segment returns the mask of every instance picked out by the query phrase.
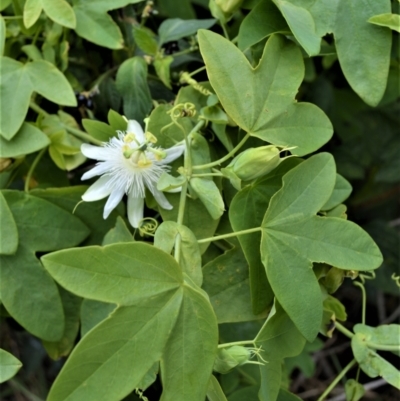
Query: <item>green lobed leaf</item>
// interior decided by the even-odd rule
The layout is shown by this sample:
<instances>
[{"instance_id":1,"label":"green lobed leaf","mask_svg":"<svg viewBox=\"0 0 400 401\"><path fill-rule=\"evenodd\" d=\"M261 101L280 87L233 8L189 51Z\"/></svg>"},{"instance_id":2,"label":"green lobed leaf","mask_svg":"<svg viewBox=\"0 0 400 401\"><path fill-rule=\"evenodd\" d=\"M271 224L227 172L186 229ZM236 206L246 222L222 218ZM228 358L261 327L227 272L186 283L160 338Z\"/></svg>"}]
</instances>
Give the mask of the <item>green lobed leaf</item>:
<instances>
[{"instance_id":1,"label":"green lobed leaf","mask_svg":"<svg viewBox=\"0 0 400 401\"><path fill-rule=\"evenodd\" d=\"M14 376L22 366L22 363L15 357L13 355L2 349L0 349L0 383L2 383L8 380Z\"/></svg>"},{"instance_id":2,"label":"green lobed leaf","mask_svg":"<svg viewBox=\"0 0 400 401\"><path fill-rule=\"evenodd\" d=\"M285 20L276 5L270 0L262 0L256 5L244 19L239 28L238 43L239 49L243 51L271 35L275 33L291 32Z\"/></svg>"},{"instance_id":3,"label":"green lobed leaf","mask_svg":"<svg viewBox=\"0 0 400 401\"><path fill-rule=\"evenodd\" d=\"M6 25L3 17L1 15L0 17L0 57L3 56L5 44L6 34Z\"/></svg>"},{"instance_id":4,"label":"green lobed leaf","mask_svg":"<svg viewBox=\"0 0 400 401\"><path fill-rule=\"evenodd\" d=\"M124 61L118 70L116 78L116 86L123 98L123 108L125 116L129 119L134 119L141 122L148 114L152 106L152 102L147 80L147 65L144 59L136 56Z\"/></svg>"},{"instance_id":5,"label":"green lobed leaf","mask_svg":"<svg viewBox=\"0 0 400 401\"><path fill-rule=\"evenodd\" d=\"M81 306L80 316L81 324L81 337L85 336L88 332L101 322L110 316L110 315L118 306L115 304L106 303L89 299L83 299Z\"/></svg>"},{"instance_id":6,"label":"green lobed leaf","mask_svg":"<svg viewBox=\"0 0 400 401\"><path fill-rule=\"evenodd\" d=\"M50 19L61 25L71 29L75 29L76 25L76 19L75 14L73 9L70 5L66 0L41 0L42 6L44 11Z\"/></svg>"},{"instance_id":7,"label":"green lobed leaf","mask_svg":"<svg viewBox=\"0 0 400 401\"><path fill-rule=\"evenodd\" d=\"M17 226L10 209L2 193L0 191L0 254L5 255L12 255L16 253L19 239Z\"/></svg>"},{"instance_id":8,"label":"green lobed leaf","mask_svg":"<svg viewBox=\"0 0 400 401\"><path fill-rule=\"evenodd\" d=\"M322 211L330 210L342 203L349 197L352 191L352 187L350 183L341 175L337 174L336 179L335 185L331 196L321 209Z\"/></svg>"},{"instance_id":9,"label":"green lobed leaf","mask_svg":"<svg viewBox=\"0 0 400 401\"><path fill-rule=\"evenodd\" d=\"M350 270L369 270L377 268L383 260L378 248L366 232L356 225L343 219L314 216L326 202L332 194L336 179L335 163L331 155L322 153L310 158L284 175L282 188L272 197L262 225L261 256L272 288L278 300L298 328L308 341L312 341L318 332L322 317L322 301L318 282L312 270L312 262L324 262L339 268Z\"/></svg>"},{"instance_id":10,"label":"green lobed leaf","mask_svg":"<svg viewBox=\"0 0 400 401\"><path fill-rule=\"evenodd\" d=\"M155 34L149 29L145 27L138 26L134 26L132 31L135 42L140 49L145 53L154 56L158 53L158 46L157 42L155 38Z\"/></svg>"},{"instance_id":11,"label":"green lobed leaf","mask_svg":"<svg viewBox=\"0 0 400 401\"><path fill-rule=\"evenodd\" d=\"M179 263L184 273L186 273L200 288L203 278L200 249L195 236L189 228L172 221L164 222L158 227L154 237L154 246L169 254L170 254L175 246L176 239L179 234L180 238L180 252Z\"/></svg>"},{"instance_id":12,"label":"green lobed leaf","mask_svg":"<svg viewBox=\"0 0 400 401\"><path fill-rule=\"evenodd\" d=\"M82 119L82 124L85 130L92 136L100 141L107 142L116 134L116 130L109 125L103 122L94 120L86 119ZM126 128L126 121L125 123L125 130Z\"/></svg>"},{"instance_id":13,"label":"green lobed leaf","mask_svg":"<svg viewBox=\"0 0 400 401\"><path fill-rule=\"evenodd\" d=\"M354 327L354 332L363 334L366 338L366 341L371 342L375 344L400 346L400 325L396 324L385 325L381 325L377 327L372 327L362 324L356 324Z\"/></svg>"},{"instance_id":14,"label":"green lobed leaf","mask_svg":"<svg viewBox=\"0 0 400 401\"><path fill-rule=\"evenodd\" d=\"M314 105L307 103L295 103L295 97L299 86L304 76L304 67L300 50L291 42L278 35L274 35L267 41L262 58L256 68L252 68L243 54L233 44L217 34L208 31L200 30L199 35L200 49L206 65L209 78L212 86L229 116L243 129L252 135L277 145L295 147L294 154L303 155L315 151L331 138L333 130L330 121L322 111Z\"/></svg>"},{"instance_id":15,"label":"green lobed leaf","mask_svg":"<svg viewBox=\"0 0 400 401\"><path fill-rule=\"evenodd\" d=\"M355 379L350 379L346 381L345 386L346 400L349 401L358 401L364 396L365 392L365 390L362 384L358 383Z\"/></svg>"},{"instance_id":16,"label":"green lobed leaf","mask_svg":"<svg viewBox=\"0 0 400 401\"><path fill-rule=\"evenodd\" d=\"M61 105L72 106L76 106L76 98L69 83L65 77L55 66L44 60L38 60L24 64L7 57L2 57L0 60L2 78L0 88L0 102L2 105L2 117L0 127L0 134L8 140L14 137L24 121L29 105L31 94L36 92L53 102Z\"/></svg>"},{"instance_id":17,"label":"green lobed leaf","mask_svg":"<svg viewBox=\"0 0 400 401\"><path fill-rule=\"evenodd\" d=\"M160 78L164 85L170 89L172 89L170 75L170 66L171 64L174 60L173 56L167 56L160 59L156 59L153 64L156 71L158 77Z\"/></svg>"},{"instance_id":18,"label":"green lobed leaf","mask_svg":"<svg viewBox=\"0 0 400 401\"><path fill-rule=\"evenodd\" d=\"M200 289L185 285L183 289L184 293L182 304L179 311L179 315L174 328L170 336L160 363L163 391L160 401L204 401L217 350L218 332L216 318L206 295Z\"/></svg>"},{"instance_id":19,"label":"green lobed leaf","mask_svg":"<svg viewBox=\"0 0 400 401\"><path fill-rule=\"evenodd\" d=\"M221 387L218 381L215 377L214 375L211 375L207 390L207 399L210 401L227 401L224 392Z\"/></svg>"},{"instance_id":20,"label":"green lobed leaf","mask_svg":"<svg viewBox=\"0 0 400 401\"><path fill-rule=\"evenodd\" d=\"M386 380L391 385L400 390L400 371L385 359L378 354L375 350L368 347L367 342L367 336L359 332L352 337L351 344L354 356L360 367L369 377L373 378L380 376Z\"/></svg>"},{"instance_id":21,"label":"green lobed leaf","mask_svg":"<svg viewBox=\"0 0 400 401\"><path fill-rule=\"evenodd\" d=\"M229 211L229 218L233 228L236 231L244 230L260 226L271 197L281 188L283 175L298 164L299 160L294 158L290 158L281 163L276 169L266 176L245 187L235 195L231 203ZM260 251L261 233L253 233L238 237L238 238L249 265L249 273L253 312L257 314L263 311L267 306L272 304L273 298L273 293L266 276L265 269L261 260Z\"/></svg>"},{"instance_id":22,"label":"green lobed leaf","mask_svg":"<svg viewBox=\"0 0 400 401\"><path fill-rule=\"evenodd\" d=\"M184 20L179 18L175 18L173 19L167 19L163 21L160 25L158 30L159 38L159 45L172 41L176 41L185 37L196 34L199 29L206 29L211 28L215 24L216 20L212 19L199 20L193 19Z\"/></svg>"},{"instance_id":23,"label":"green lobed leaf","mask_svg":"<svg viewBox=\"0 0 400 401\"><path fill-rule=\"evenodd\" d=\"M76 295L95 300L123 305L131 305L144 299L177 289L182 281L182 273L176 261L168 254L148 244L136 242L130 243L113 244L103 247L89 247L64 250L42 256L42 262L45 267L59 284Z\"/></svg>"},{"instance_id":24,"label":"green lobed leaf","mask_svg":"<svg viewBox=\"0 0 400 401\"><path fill-rule=\"evenodd\" d=\"M127 242L133 242L134 240L133 236L129 230L123 219L119 215L116 220L116 224L114 228L110 229L103 239L102 246L108 245L116 243Z\"/></svg>"},{"instance_id":25,"label":"green lobed leaf","mask_svg":"<svg viewBox=\"0 0 400 401\"><path fill-rule=\"evenodd\" d=\"M106 399L110 401L117 401L123 398L139 385L142 379L155 362L160 359L171 331L174 326L179 313L179 308L182 301L182 291L169 291L143 299L135 305L119 307L108 318L98 325L83 338L73 352L54 383L46 400L51 401L66 401L94 399Z\"/></svg>"},{"instance_id":26,"label":"green lobed leaf","mask_svg":"<svg viewBox=\"0 0 400 401\"><path fill-rule=\"evenodd\" d=\"M29 45L25 45L21 47L21 49L28 57L34 61L37 60L43 60L43 55L42 53L36 45L31 44Z\"/></svg>"},{"instance_id":27,"label":"green lobed leaf","mask_svg":"<svg viewBox=\"0 0 400 401\"><path fill-rule=\"evenodd\" d=\"M377 25L385 27L387 27L400 33L400 15L396 14L387 13L383 14L376 15L368 19L368 22Z\"/></svg>"}]
</instances>

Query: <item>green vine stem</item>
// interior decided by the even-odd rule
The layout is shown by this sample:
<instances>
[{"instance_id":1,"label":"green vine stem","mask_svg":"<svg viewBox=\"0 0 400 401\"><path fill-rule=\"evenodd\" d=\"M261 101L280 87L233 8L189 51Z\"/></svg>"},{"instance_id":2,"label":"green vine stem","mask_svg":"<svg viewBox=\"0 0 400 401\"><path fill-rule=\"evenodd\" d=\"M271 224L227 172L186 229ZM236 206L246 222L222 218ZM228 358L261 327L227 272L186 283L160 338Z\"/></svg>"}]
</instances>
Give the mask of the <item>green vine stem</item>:
<instances>
[{"instance_id":1,"label":"green vine stem","mask_svg":"<svg viewBox=\"0 0 400 401\"><path fill-rule=\"evenodd\" d=\"M244 235L256 232L261 231L261 227L258 227L250 229L235 232L221 235L207 238L201 239L197 241L200 245L200 243L204 243L221 240L222 239L234 237L241 235Z\"/></svg>"},{"instance_id":2,"label":"green vine stem","mask_svg":"<svg viewBox=\"0 0 400 401\"><path fill-rule=\"evenodd\" d=\"M193 166L193 170L199 170L212 167L217 166L221 164L235 155L235 154L244 144L250 137L250 133L247 133L235 148L234 148L226 155L220 159L206 164L201 165Z\"/></svg>"},{"instance_id":3,"label":"green vine stem","mask_svg":"<svg viewBox=\"0 0 400 401\"><path fill-rule=\"evenodd\" d=\"M356 364L356 360L354 358L347 366L343 368L343 369L339 374L326 389L318 399L317 401L323 401L332 390L340 381L352 367Z\"/></svg>"},{"instance_id":4,"label":"green vine stem","mask_svg":"<svg viewBox=\"0 0 400 401\"><path fill-rule=\"evenodd\" d=\"M346 336L351 339L354 335L354 333L353 333L341 324L340 323L336 321L335 326L338 330L339 331Z\"/></svg>"},{"instance_id":5,"label":"green vine stem","mask_svg":"<svg viewBox=\"0 0 400 401\"><path fill-rule=\"evenodd\" d=\"M364 285L360 282L359 281L355 281L353 284L361 289L362 295L362 324L365 324L366 320L366 293Z\"/></svg>"},{"instance_id":6,"label":"green vine stem","mask_svg":"<svg viewBox=\"0 0 400 401\"><path fill-rule=\"evenodd\" d=\"M76 137L84 141L85 142L90 142L96 145L101 146L103 142L99 141L83 131L77 129L66 125L62 124L63 128L71 134ZM30 108L39 114L44 115L42 116L47 117L51 115L48 113L35 103L34 102L30 102Z\"/></svg>"},{"instance_id":7,"label":"green vine stem","mask_svg":"<svg viewBox=\"0 0 400 401\"><path fill-rule=\"evenodd\" d=\"M47 147L45 147L38 153L30 167L27 174L24 186L24 190L27 194L29 191L29 184L32 177L34 171L37 165L47 149Z\"/></svg>"}]
</instances>

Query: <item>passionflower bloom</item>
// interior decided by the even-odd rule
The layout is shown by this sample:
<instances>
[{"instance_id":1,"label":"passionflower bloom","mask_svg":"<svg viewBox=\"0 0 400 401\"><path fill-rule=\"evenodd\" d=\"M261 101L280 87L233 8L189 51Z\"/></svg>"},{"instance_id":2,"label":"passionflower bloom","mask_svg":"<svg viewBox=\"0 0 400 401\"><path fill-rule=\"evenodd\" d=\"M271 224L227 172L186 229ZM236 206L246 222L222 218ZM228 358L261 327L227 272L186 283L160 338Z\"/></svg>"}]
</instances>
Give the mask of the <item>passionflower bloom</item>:
<instances>
[{"instance_id":1,"label":"passionflower bloom","mask_svg":"<svg viewBox=\"0 0 400 401\"><path fill-rule=\"evenodd\" d=\"M185 148L184 143L179 143L168 149L163 149L155 146L157 139L150 133L144 133L139 123L129 119L126 132L118 131L118 138L112 137L109 142L99 146L81 144L81 151L86 157L100 161L92 169L84 174L81 179L86 180L96 176L101 176L95 183L90 186L82 196L83 201L96 201L108 197L103 214L105 220L123 198L124 194L127 194L127 209L129 222L133 227L137 228L143 216L145 192L146 188L152 193L156 201L162 208L170 210L172 206L168 201L163 193L157 189L157 183L162 173L170 170L169 163L181 156Z\"/></svg>"}]
</instances>

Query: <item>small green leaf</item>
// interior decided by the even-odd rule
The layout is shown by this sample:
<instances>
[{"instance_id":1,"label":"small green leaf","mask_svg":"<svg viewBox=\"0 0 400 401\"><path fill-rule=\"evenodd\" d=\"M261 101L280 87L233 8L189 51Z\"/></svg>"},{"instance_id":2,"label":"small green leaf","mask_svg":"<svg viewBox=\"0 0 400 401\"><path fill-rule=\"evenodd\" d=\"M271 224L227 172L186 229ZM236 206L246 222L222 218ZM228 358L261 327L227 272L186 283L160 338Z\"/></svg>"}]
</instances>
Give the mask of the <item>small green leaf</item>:
<instances>
[{"instance_id":1,"label":"small green leaf","mask_svg":"<svg viewBox=\"0 0 400 401\"><path fill-rule=\"evenodd\" d=\"M71 29L75 29L76 25L76 19L75 14L72 8L69 3L65 0L41 0L43 8L48 17L57 23L61 25Z\"/></svg>"},{"instance_id":2,"label":"small green leaf","mask_svg":"<svg viewBox=\"0 0 400 401\"><path fill-rule=\"evenodd\" d=\"M45 267L60 285L79 296L100 301L127 305L131 305L149 297L168 292L179 287L182 280L182 273L177 263L171 256L156 248L144 243L134 242L136 243L112 244L103 248L97 247L89 247L64 250L43 256L42 261ZM158 281L153 281L156 276Z\"/></svg>"},{"instance_id":3,"label":"small green leaf","mask_svg":"<svg viewBox=\"0 0 400 401\"><path fill-rule=\"evenodd\" d=\"M220 191L214 182L214 181L207 179L195 177L190 179L190 185L204 205L214 220L219 219L222 215L225 209L224 203Z\"/></svg>"},{"instance_id":4,"label":"small green leaf","mask_svg":"<svg viewBox=\"0 0 400 401\"><path fill-rule=\"evenodd\" d=\"M24 6L23 15L23 21L26 28L29 28L35 24L35 23L39 18L43 7L42 6L42 0L27 0Z\"/></svg>"},{"instance_id":5,"label":"small green leaf","mask_svg":"<svg viewBox=\"0 0 400 401\"><path fill-rule=\"evenodd\" d=\"M25 45L21 47L21 50L24 51L29 58L34 61L37 60L43 60L43 55L36 45L31 44L29 45Z\"/></svg>"},{"instance_id":6,"label":"small green leaf","mask_svg":"<svg viewBox=\"0 0 400 401\"><path fill-rule=\"evenodd\" d=\"M16 224L12 214L4 197L0 191L0 239L1 237L0 246L0 254L5 255L11 255L16 253L18 245L18 232Z\"/></svg>"},{"instance_id":7,"label":"small green leaf","mask_svg":"<svg viewBox=\"0 0 400 401\"><path fill-rule=\"evenodd\" d=\"M82 119L82 124L85 130L93 137L103 142L107 142L116 134L116 130L106 123L94 120L86 119ZM126 121L125 123L125 130L126 128Z\"/></svg>"},{"instance_id":8,"label":"small green leaf","mask_svg":"<svg viewBox=\"0 0 400 401\"><path fill-rule=\"evenodd\" d=\"M331 196L321 209L322 211L330 210L342 203L349 197L352 191L352 187L350 183L343 177L337 173L335 185Z\"/></svg>"},{"instance_id":9,"label":"small green leaf","mask_svg":"<svg viewBox=\"0 0 400 401\"><path fill-rule=\"evenodd\" d=\"M156 59L153 64L156 71L158 77L160 78L164 85L170 89L172 89L170 75L170 66L174 59L172 56L167 56L160 59Z\"/></svg>"},{"instance_id":10,"label":"small green leaf","mask_svg":"<svg viewBox=\"0 0 400 401\"><path fill-rule=\"evenodd\" d=\"M108 245L115 243L128 242L132 242L135 240L134 239L123 219L119 216L117 218L115 227L111 229L110 230L105 236L102 243L103 246Z\"/></svg>"},{"instance_id":11,"label":"small green leaf","mask_svg":"<svg viewBox=\"0 0 400 401\"><path fill-rule=\"evenodd\" d=\"M239 29L238 44L239 49L243 51L271 35L275 33L291 32L285 20L276 5L270 0L262 0L256 5L244 19Z\"/></svg>"},{"instance_id":12,"label":"small green leaf","mask_svg":"<svg viewBox=\"0 0 400 401\"><path fill-rule=\"evenodd\" d=\"M363 385L359 383L355 380L351 379L346 381L345 386L346 401L358 401L364 396L365 392Z\"/></svg>"},{"instance_id":13,"label":"small green leaf","mask_svg":"<svg viewBox=\"0 0 400 401\"><path fill-rule=\"evenodd\" d=\"M210 401L227 401L226 397L218 381L215 377L214 375L211 375L208 385L207 392L207 399Z\"/></svg>"},{"instance_id":14,"label":"small green leaf","mask_svg":"<svg viewBox=\"0 0 400 401\"><path fill-rule=\"evenodd\" d=\"M116 86L123 98L123 108L125 116L129 119L134 119L140 122L148 115L152 106L152 102L147 80L147 65L144 59L136 56L124 61L118 70L116 78Z\"/></svg>"},{"instance_id":15,"label":"small green leaf","mask_svg":"<svg viewBox=\"0 0 400 401\"><path fill-rule=\"evenodd\" d=\"M176 41L185 37L190 36L196 34L199 29L207 29L214 25L216 21L215 19L195 20L183 20L179 18L172 19L167 19L162 22L160 26L158 31L159 37L159 42L160 46L165 43L172 41Z\"/></svg>"},{"instance_id":16,"label":"small green leaf","mask_svg":"<svg viewBox=\"0 0 400 401\"><path fill-rule=\"evenodd\" d=\"M159 226L154 237L154 246L169 254L170 254L175 245L176 238L179 234L181 243L180 248L180 265L184 273L186 273L193 281L196 285L201 286L203 278L201 258L200 250L195 236L191 230L185 226L177 224L176 222L166 221Z\"/></svg>"},{"instance_id":17,"label":"small green leaf","mask_svg":"<svg viewBox=\"0 0 400 401\"><path fill-rule=\"evenodd\" d=\"M22 363L16 358L13 355L2 349L0 349L0 383L2 383L8 380L14 376L22 366Z\"/></svg>"},{"instance_id":18,"label":"small green leaf","mask_svg":"<svg viewBox=\"0 0 400 401\"><path fill-rule=\"evenodd\" d=\"M155 38L155 34L149 29L145 27L139 27L141 26L135 27L134 25L133 30L133 36L138 47L145 53L154 56L158 53L158 46L157 42Z\"/></svg>"},{"instance_id":19,"label":"small green leaf","mask_svg":"<svg viewBox=\"0 0 400 401\"><path fill-rule=\"evenodd\" d=\"M400 15L396 14L387 13L385 14L376 15L368 19L368 22L377 25L385 27L387 27L400 33Z\"/></svg>"},{"instance_id":20,"label":"small green leaf","mask_svg":"<svg viewBox=\"0 0 400 401\"><path fill-rule=\"evenodd\" d=\"M115 131L119 130L122 131L126 131L127 127L127 121L117 112L111 109L110 109L107 116L109 124Z\"/></svg>"},{"instance_id":21,"label":"small green leaf","mask_svg":"<svg viewBox=\"0 0 400 401\"><path fill-rule=\"evenodd\" d=\"M175 177L165 172L161 175L161 176L157 183L157 189L161 191L169 191L182 187L182 186L186 181L186 177L182 176Z\"/></svg>"}]
</instances>

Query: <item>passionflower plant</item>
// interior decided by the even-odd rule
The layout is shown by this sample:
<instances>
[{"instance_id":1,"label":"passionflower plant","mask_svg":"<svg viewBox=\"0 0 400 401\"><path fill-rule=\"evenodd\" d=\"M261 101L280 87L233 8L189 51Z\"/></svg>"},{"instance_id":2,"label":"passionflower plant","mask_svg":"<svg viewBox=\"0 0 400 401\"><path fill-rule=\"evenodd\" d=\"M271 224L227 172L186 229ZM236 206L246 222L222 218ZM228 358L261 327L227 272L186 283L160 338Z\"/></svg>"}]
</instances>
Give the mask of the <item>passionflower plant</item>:
<instances>
[{"instance_id":1,"label":"passionflower plant","mask_svg":"<svg viewBox=\"0 0 400 401\"><path fill-rule=\"evenodd\" d=\"M95 183L90 186L82 196L83 200L88 202L95 201L108 197L103 214L105 220L120 202L125 194L127 195L127 210L129 222L136 229L143 217L145 192L147 188L153 195L158 204L163 208L169 210L173 208L163 193L157 189L157 183L162 173L170 170L169 163L181 156L185 148L184 143L179 143L168 149L164 149L155 146L157 139L149 132L145 133L139 123L134 120L129 120L126 131L117 131L118 137L111 138L109 142L105 143L101 146L95 146L84 143L81 147L81 152L87 157L98 161L95 167L84 174L81 179L86 180L97 176L101 176Z\"/></svg>"}]
</instances>

